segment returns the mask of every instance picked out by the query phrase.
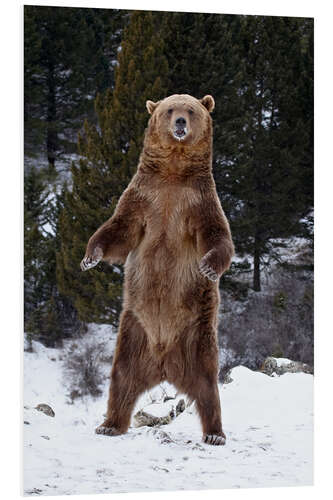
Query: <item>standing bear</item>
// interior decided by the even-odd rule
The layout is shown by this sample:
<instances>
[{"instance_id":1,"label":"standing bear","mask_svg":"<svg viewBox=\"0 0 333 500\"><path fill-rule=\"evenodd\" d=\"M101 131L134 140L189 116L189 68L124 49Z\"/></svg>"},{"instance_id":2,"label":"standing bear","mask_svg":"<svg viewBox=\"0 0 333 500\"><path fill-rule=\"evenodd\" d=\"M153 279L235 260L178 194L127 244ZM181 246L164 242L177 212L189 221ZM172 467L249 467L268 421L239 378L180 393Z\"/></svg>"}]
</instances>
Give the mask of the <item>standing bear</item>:
<instances>
[{"instance_id":1,"label":"standing bear","mask_svg":"<svg viewBox=\"0 0 333 500\"><path fill-rule=\"evenodd\" d=\"M173 95L157 102L147 101L147 110L151 114L137 171L119 201L113 216L100 227L89 239L85 256L81 263L81 270L91 269L100 261L125 264L125 274L123 306L112 369L106 420L96 429L96 433L112 436L127 432L134 406L139 394L165 380L194 400L202 423L203 439L208 444L221 445L225 443L225 435L222 429L220 404L217 381L218 373L217 321L219 302L218 278L229 268L234 251L229 225L219 202L212 173L212 120L210 116L215 104L212 96L208 95L199 100L189 95Z\"/></svg>"}]
</instances>

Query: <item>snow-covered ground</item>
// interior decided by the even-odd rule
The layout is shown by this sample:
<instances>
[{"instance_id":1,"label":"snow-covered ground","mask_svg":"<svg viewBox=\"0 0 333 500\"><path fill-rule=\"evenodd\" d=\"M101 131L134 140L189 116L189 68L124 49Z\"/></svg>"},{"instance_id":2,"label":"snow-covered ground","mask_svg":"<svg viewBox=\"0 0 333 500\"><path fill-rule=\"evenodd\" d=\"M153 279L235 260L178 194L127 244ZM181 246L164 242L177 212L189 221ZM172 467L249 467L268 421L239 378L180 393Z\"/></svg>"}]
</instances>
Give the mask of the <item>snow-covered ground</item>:
<instances>
[{"instance_id":1,"label":"snow-covered ground","mask_svg":"<svg viewBox=\"0 0 333 500\"><path fill-rule=\"evenodd\" d=\"M97 399L87 397L69 404L68 391L63 377L62 360L64 353L63 349L49 349L34 341L34 353L25 352L24 373L24 494L29 495L55 495L143 491L217 489L227 488L311 485L313 480L312 450L313 446L313 375L301 373L287 373L279 377L271 377L240 366L233 369L231 374L232 382L220 387L224 429L227 435L226 445L220 448L202 443L200 423L192 404L168 425L157 428L131 426L127 434L117 437L107 437L94 434L95 427L102 422L106 407L108 380L106 375L103 395ZM145 408L165 392L172 396L173 387L166 385L163 392L161 386L142 396L135 410ZM54 409L55 418L34 409L38 403L46 403ZM95 328L94 335L104 340L108 334L106 328ZM160 403L161 414L166 404ZM114 334L109 343L114 345ZM174 400L170 400L167 405L172 405Z\"/></svg>"}]
</instances>

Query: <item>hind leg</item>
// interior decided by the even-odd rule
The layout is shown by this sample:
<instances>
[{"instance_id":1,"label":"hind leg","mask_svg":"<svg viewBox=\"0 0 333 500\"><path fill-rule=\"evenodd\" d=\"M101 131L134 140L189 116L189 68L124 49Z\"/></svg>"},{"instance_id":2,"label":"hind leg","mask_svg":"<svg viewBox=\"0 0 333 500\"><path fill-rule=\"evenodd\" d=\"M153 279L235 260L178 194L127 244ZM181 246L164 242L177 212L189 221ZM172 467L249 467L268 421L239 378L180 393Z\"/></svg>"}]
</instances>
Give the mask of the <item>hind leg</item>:
<instances>
[{"instance_id":1,"label":"hind leg","mask_svg":"<svg viewBox=\"0 0 333 500\"><path fill-rule=\"evenodd\" d=\"M198 412L201 420L203 432L203 441L208 444L217 445L224 445L226 441L226 437L222 429L221 409L219 396L217 382L209 373L201 373L196 384L198 386L193 390L191 391L195 399Z\"/></svg>"},{"instance_id":2,"label":"hind leg","mask_svg":"<svg viewBox=\"0 0 333 500\"><path fill-rule=\"evenodd\" d=\"M197 356L196 363L198 375L197 381L193 385L190 390L196 401L198 412L200 416L203 430L203 440L209 444L220 445L225 444L226 437L222 429L221 409L218 388L218 354L217 337L214 328L205 326L204 330L201 330L197 348Z\"/></svg>"},{"instance_id":3,"label":"hind leg","mask_svg":"<svg viewBox=\"0 0 333 500\"><path fill-rule=\"evenodd\" d=\"M197 376L188 390L191 397L195 399L197 408L201 421L203 432L203 441L209 444L216 445L224 445L226 441L226 437L222 429L221 409L218 388L218 350L215 330L206 326L204 330L200 332L196 352L196 370Z\"/></svg>"},{"instance_id":4,"label":"hind leg","mask_svg":"<svg viewBox=\"0 0 333 500\"><path fill-rule=\"evenodd\" d=\"M226 437L222 429L222 425L220 401L217 382L218 374L218 355L214 345L210 347L205 347L202 352L198 351L197 362L197 376L188 390L189 396L196 401L196 405L201 421L203 433L203 441L209 444L216 445L225 445Z\"/></svg>"},{"instance_id":5,"label":"hind leg","mask_svg":"<svg viewBox=\"0 0 333 500\"><path fill-rule=\"evenodd\" d=\"M181 391L186 393L190 398L196 402L196 407L201 421L203 433L203 441L208 444L217 445L225 445L226 437L222 429L221 411L219 394L218 389L218 349L215 329L206 325L204 328L199 326L195 332L191 331L192 343L183 343L174 354L173 360L178 353L179 357L178 367L181 363L183 367L183 373L177 372L174 367L170 372L169 380Z\"/></svg>"},{"instance_id":6,"label":"hind leg","mask_svg":"<svg viewBox=\"0 0 333 500\"><path fill-rule=\"evenodd\" d=\"M160 374L157 366L151 357L148 347L146 333L134 315L131 311L124 311L121 317L116 347L111 374L111 382L110 386L106 420L95 430L96 434L102 434L111 436L125 433L129 427L132 410L139 395L146 390L160 382Z\"/></svg>"}]
</instances>

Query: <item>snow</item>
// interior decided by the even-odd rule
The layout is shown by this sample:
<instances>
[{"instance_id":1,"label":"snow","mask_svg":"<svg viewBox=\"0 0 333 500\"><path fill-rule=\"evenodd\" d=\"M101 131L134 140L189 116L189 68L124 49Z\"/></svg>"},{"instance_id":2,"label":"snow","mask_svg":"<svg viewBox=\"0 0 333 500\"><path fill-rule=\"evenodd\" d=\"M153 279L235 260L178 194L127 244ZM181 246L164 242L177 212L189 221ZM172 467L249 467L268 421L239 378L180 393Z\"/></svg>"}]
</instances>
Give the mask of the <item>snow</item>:
<instances>
[{"instance_id":1,"label":"snow","mask_svg":"<svg viewBox=\"0 0 333 500\"><path fill-rule=\"evenodd\" d=\"M277 364L277 368L278 366L279 368L283 366L288 365L293 362L292 361L292 360L285 358L274 358Z\"/></svg>"},{"instance_id":2,"label":"snow","mask_svg":"<svg viewBox=\"0 0 333 500\"><path fill-rule=\"evenodd\" d=\"M51 495L151 491L224 488L312 485L313 410L312 405L313 375L301 373L287 373L279 377L271 377L240 366L231 371L232 382L219 387L227 442L225 446L215 447L202 443L199 419L192 404L168 425L155 428L131 426L127 434L115 437L94 435L94 428L102 422L106 407L109 367L105 366L105 379L103 395L97 399L89 397L69 403L61 365L65 350L47 348L33 341L34 352L24 352L24 422L24 494ZM150 412L155 407L161 416L165 415L176 400L161 403L165 395L175 396L175 389L167 383L143 395L136 406L136 411L143 408ZM115 334L105 327L91 327L87 339L95 338L99 342L108 339L113 350ZM54 419L33 408L39 403L49 404L55 412Z\"/></svg>"}]
</instances>

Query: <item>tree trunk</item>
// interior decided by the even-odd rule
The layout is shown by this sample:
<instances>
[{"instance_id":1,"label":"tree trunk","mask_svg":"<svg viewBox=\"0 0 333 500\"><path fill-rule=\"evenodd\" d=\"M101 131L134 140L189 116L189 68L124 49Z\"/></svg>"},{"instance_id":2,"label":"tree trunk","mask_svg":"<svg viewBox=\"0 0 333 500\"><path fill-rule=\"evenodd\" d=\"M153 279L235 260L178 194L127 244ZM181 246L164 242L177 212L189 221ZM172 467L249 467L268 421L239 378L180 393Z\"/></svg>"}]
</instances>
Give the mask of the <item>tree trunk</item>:
<instances>
[{"instance_id":1,"label":"tree trunk","mask_svg":"<svg viewBox=\"0 0 333 500\"><path fill-rule=\"evenodd\" d=\"M56 92L55 83L54 66L52 61L50 61L48 69L48 74L47 81L48 89L47 112L47 135L46 139L47 155L50 171L54 171L55 167L55 162L57 146L56 118Z\"/></svg>"},{"instance_id":2,"label":"tree trunk","mask_svg":"<svg viewBox=\"0 0 333 500\"><path fill-rule=\"evenodd\" d=\"M260 269L260 248L258 235L256 233L255 237L254 246L254 261L253 282L253 290L259 292L257 291L261 291Z\"/></svg>"},{"instance_id":3,"label":"tree trunk","mask_svg":"<svg viewBox=\"0 0 333 500\"><path fill-rule=\"evenodd\" d=\"M260 157L258 157L256 153L254 162L255 170L255 181L256 189L254 194L255 198L256 211L255 214L256 219L254 241L254 261L253 284L253 290L257 292L261 291L260 268L261 238L260 240L260 228L259 223L261 211L260 206L263 192L261 171L262 169L262 162ZM260 143L262 140L263 126L262 128L263 110L263 82L261 78L258 83L259 88L258 105L257 113L258 129L256 140ZM257 151L257 144L254 145L254 150Z\"/></svg>"}]
</instances>

